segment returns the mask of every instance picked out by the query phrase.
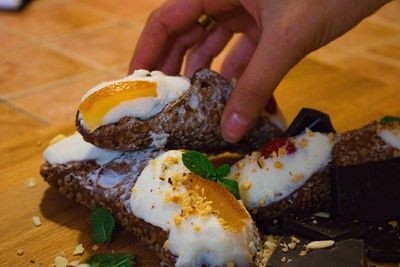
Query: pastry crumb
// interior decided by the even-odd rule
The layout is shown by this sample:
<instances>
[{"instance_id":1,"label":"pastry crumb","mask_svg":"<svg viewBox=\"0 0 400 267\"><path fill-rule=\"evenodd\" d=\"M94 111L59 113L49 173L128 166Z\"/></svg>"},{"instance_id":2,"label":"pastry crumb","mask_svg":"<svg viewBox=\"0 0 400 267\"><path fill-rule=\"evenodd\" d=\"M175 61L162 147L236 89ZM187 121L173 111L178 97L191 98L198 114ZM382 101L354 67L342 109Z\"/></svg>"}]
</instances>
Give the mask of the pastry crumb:
<instances>
[{"instance_id":1,"label":"pastry crumb","mask_svg":"<svg viewBox=\"0 0 400 267\"><path fill-rule=\"evenodd\" d=\"M66 257L62 256L56 256L55 259L55 267L67 267L68 265L68 259Z\"/></svg>"},{"instance_id":2,"label":"pastry crumb","mask_svg":"<svg viewBox=\"0 0 400 267\"><path fill-rule=\"evenodd\" d=\"M18 256L22 256L24 254L24 250L22 249L17 249L16 253Z\"/></svg>"},{"instance_id":3,"label":"pastry crumb","mask_svg":"<svg viewBox=\"0 0 400 267\"><path fill-rule=\"evenodd\" d=\"M26 179L25 182L25 186L29 188L35 188L37 185L37 181L35 177L30 177Z\"/></svg>"},{"instance_id":4,"label":"pastry crumb","mask_svg":"<svg viewBox=\"0 0 400 267\"><path fill-rule=\"evenodd\" d=\"M97 251L99 248L99 246L95 244L95 245L92 246L92 249L93 251Z\"/></svg>"},{"instance_id":5,"label":"pastry crumb","mask_svg":"<svg viewBox=\"0 0 400 267\"><path fill-rule=\"evenodd\" d=\"M83 254L85 249L84 250L83 244L80 244L76 246L73 252L73 254L74 256L81 255Z\"/></svg>"},{"instance_id":6,"label":"pastry crumb","mask_svg":"<svg viewBox=\"0 0 400 267\"><path fill-rule=\"evenodd\" d=\"M68 263L70 264L67 266L72 267L79 267L80 265L80 261L79 260L75 260Z\"/></svg>"},{"instance_id":7,"label":"pastry crumb","mask_svg":"<svg viewBox=\"0 0 400 267\"><path fill-rule=\"evenodd\" d=\"M40 217L36 216L33 216L32 219L33 224L38 227L39 226L43 225L41 224L41 220Z\"/></svg>"}]
</instances>

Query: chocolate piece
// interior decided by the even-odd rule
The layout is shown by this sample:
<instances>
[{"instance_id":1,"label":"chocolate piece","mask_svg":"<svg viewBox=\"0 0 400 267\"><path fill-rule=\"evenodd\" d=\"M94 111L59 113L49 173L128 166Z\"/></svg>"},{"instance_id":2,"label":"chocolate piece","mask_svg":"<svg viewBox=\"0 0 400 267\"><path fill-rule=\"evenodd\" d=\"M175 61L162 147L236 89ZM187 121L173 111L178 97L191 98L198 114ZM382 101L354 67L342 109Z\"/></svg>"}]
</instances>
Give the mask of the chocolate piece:
<instances>
[{"instance_id":1,"label":"chocolate piece","mask_svg":"<svg viewBox=\"0 0 400 267\"><path fill-rule=\"evenodd\" d=\"M268 261L267 266L269 266L273 267L285 265L286 267L287 260L294 260L299 257L302 257L299 255L301 251L305 250L305 245L310 241L305 239L297 237L299 241L293 249L290 248L284 249L285 245L284 244L288 245L293 242L293 241L290 236L284 236L270 257ZM283 256L284 258L285 256L286 260L284 263L282 260Z\"/></svg>"},{"instance_id":2,"label":"chocolate piece","mask_svg":"<svg viewBox=\"0 0 400 267\"><path fill-rule=\"evenodd\" d=\"M367 230L367 225L364 223L356 222L352 220L336 217L325 218L313 216L301 215L290 215L285 217L283 221L283 228L287 231L294 233L307 238L311 240L333 240L338 241L350 238L357 238L363 234Z\"/></svg>"},{"instance_id":3,"label":"chocolate piece","mask_svg":"<svg viewBox=\"0 0 400 267\"><path fill-rule=\"evenodd\" d=\"M320 249L312 251L303 256L297 256L296 258L292 258L292 261L286 263L282 266L289 267L333 267L367 267L367 262L364 244L363 240L350 239L348 240L342 241L335 244L335 246L329 249Z\"/></svg>"},{"instance_id":4,"label":"chocolate piece","mask_svg":"<svg viewBox=\"0 0 400 267\"><path fill-rule=\"evenodd\" d=\"M372 260L380 262L400 262L400 226L399 222L395 221L392 221L371 225L365 234L364 239L366 243L368 257Z\"/></svg>"},{"instance_id":5,"label":"chocolate piece","mask_svg":"<svg viewBox=\"0 0 400 267\"><path fill-rule=\"evenodd\" d=\"M364 221L381 221L394 219L400 217L400 158L394 158L394 159L382 161L365 163L360 165L336 166L332 172L332 184L331 188L334 212L341 216L351 219L356 219Z\"/></svg>"},{"instance_id":6,"label":"chocolate piece","mask_svg":"<svg viewBox=\"0 0 400 267\"><path fill-rule=\"evenodd\" d=\"M294 136L300 134L307 128L311 129L312 131L317 132L327 133L336 132L331 122L329 115L314 109L307 108L303 108L296 117L291 124L284 134L285 138L286 137Z\"/></svg>"}]
</instances>

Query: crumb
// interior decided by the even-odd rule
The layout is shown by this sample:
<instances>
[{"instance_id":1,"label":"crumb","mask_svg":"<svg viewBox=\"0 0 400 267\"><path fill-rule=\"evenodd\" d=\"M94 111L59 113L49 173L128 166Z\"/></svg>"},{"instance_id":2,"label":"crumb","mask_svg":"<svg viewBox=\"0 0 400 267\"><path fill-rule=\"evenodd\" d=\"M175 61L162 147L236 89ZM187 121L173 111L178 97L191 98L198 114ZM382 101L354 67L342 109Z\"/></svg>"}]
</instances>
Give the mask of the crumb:
<instances>
[{"instance_id":1,"label":"crumb","mask_svg":"<svg viewBox=\"0 0 400 267\"><path fill-rule=\"evenodd\" d=\"M169 240L166 240L163 245L163 248L167 250L169 250Z\"/></svg>"},{"instance_id":2,"label":"crumb","mask_svg":"<svg viewBox=\"0 0 400 267\"><path fill-rule=\"evenodd\" d=\"M35 259L30 259L30 263L33 264L35 263Z\"/></svg>"},{"instance_id":3,"label":"crumb","mask_svg":"<svg viewBox=\"0 0 400 267\"><path fill-rule=\"evenodd\" d=\"M242 187L244 190L249 190L251 187L251 183L249 182L245 183L244 184L243 182Z\"/></svg>"},{"instance_id":4,"label":"crumb","mask_svg":"<svg viewBox=\"0 0 400 267\"><path fill-rule=\"evenodd\" d=\"M281 262L286 262L287 260L287 258L285 256L281 258Z\"/></svg>"},{"instance_id":5,"label":"crumb","mask_svg":"<svg viewBox=\"0 0 400 267\"><path fill-rule=\"evenodd\" d=\"M194 227L194 231L196 232L200 232L201 231L201 227L200 226L196 224Z\"/></svg>"},{"instance_id":6,"label":"crumb","mask_svg":"<svg viewBox=\"0 0 400 267\"><path fill-rule=\"evenodd\" d=\"M383 229L380 225L378 228L379 231L382 231Z\"/></svg>"},{"instance_id":7,"label":"crumb","mask_svg":"<svg viewBox=\"0 0 400 267\"><path fill-rule=\"evenodd\" d=\"M292 242L288 244L288 247L292 250L296 248L297 244L294 242Z\"/></svg>"},{"instance_id":8,"label":"crumb","mask_svg":"<svg viewBox=\"0 0 400 267\"><path fill-rule=\"evenodd\" d=\"M40 217L36 216L34 216L33 218L32 216L32 221L34 225L38 227L39 226L41 226L41 222Z\"/></svg>"},{"instance_id":9,"label":"crumb","mask_svg":"<svg viewBox=\"0 0 400 267\"><path fill-rule=\"evenodd\" d=\"M22 249L18 249L16 252L16 253L18 256L22 256L24 254L24 250Z\"/></svg>"},{"instance_id":10,"label":"crumb","mask_svg":"<svg viewBox=\"0 0 400 267\"><path fill-rule=\"evenodd\" d=\"M279 162L281 161L277 161L274 163L274 167L278 169L282 169L284 167L283 163Z\"/></svg>"},{"instance_id":11,"label":"crumb","mask_svg":"<svg viewBox=\"0 0 400 267\"><path fill-rule=\"evenodd\" d=\"M36 143L35 143L37 147L41 147L42 143L42 141L38 140L37 139Z\"/></svg>"},{"instance_id":12,"label":"crumb","mask_svg":"<svg viewBox=\"0 0 400 267\"><path fill-rule=\"evenodd\" d=\"M76 246L73 252L73 254L74 256L81 255L83 254L85 249L84 250L83 244L80 244Z\"/></svg>"},{"instance_id":13,"label":"crumb","mask_svg":"<svg viewBox=\"0 0 400 267\"><path fill-rule=\"evenodd\" d=\"M299 256L305 256L307 253L307 251L303 250L301 252L300 250Z\"/></svg>"},{"instance_id":14,"label":"crumb","mask_svg":"<svg viewBox=\"0 0 400 267\"><path fill-rule=\"evenodd\" d=\"M394 220L393 221L389 221L388 224L390 225L394 228L396 228L398 226L398 222Z\"/></svg>"},{"instance_id":15,"label":"crumb","mask_svg":"<svg viewBox=\"0 0 400 267\"><path fill-rule=\"evenodd\" d=\"M92 250L95 251L99 249L99 246L95 244L95 245L92 246Z\"/></svg>"},{"instance_id":16,"label":"crumb","mask_svg":"<svg viewBox=\"0 0 400 267\"><path fill-rule=\"evenodd\" d=\"M55 259L55 267L67 267L68 265L68 259L66 257L62 256L56 256Z\"/></svg>"},{"instance_id":17,"label":"crumb","mask_svg":"<svg viewBox=\"0 0 400 267\"><path fill-rule=\"evenodd\" d=\"M37 181L35 177L30 177L26 179L25 182L25 186L29 188L33 188L37 186Z\"/></svg>"},{"instance_id":18,"label":"crumb","mask_svg":"<svg viewBox=\"0 0 400 267\"><path fill-rule=\"evenodd\" d=\"M68 266L72 267L76 267L80 266L80 261L79 260L75 260L68 263L70 264Z\"/></svg>"},{"instance_id":19,"label":"crumb","mask_svg":"<svg viewBox=\"0 0 400 267\"><path fill-rule=\"evenodd\" d=\"M306 128L306 132L308 136L312 137L315 136L315 133L311 130L308 128Z\"/></svg>"},{"instance_id":20,"label":"crumb","mask_svg":"<svg viewBox=\"0 0 400 267\"><path fill-rule=\"evenodd\" d=\"M312 222L314 224L318 224L318 221L314 219Z\"/></svg>"}]
</instances>

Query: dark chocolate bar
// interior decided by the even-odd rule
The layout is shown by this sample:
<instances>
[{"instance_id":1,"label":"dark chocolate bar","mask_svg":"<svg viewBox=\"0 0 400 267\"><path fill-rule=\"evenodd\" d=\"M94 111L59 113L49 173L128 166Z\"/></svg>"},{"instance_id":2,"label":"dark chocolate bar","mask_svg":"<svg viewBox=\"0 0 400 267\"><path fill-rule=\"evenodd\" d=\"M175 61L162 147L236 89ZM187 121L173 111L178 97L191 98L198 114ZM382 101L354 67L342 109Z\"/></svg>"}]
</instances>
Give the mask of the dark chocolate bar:
<instances>
[{"instance_id":1,"label":"dark chocolate bar","mask_svg":"<svg viewBox=\"0 0 400 267\"><path fill-rule=\"evenodd\" d=\"M399 222L395 221L387 222L371 225L368 229L364 235L364 239L366 243L368 257L372 260L379 262L400 262L400 226Z\"/></svg>"},{"instance_id":2,"label":"dark chocolate bar","mask_svg":"<svg viewBox=\"0 0 400 267\"><path fill-rule=\"evenodd\" d=\"M283 265L286 267L367 267L367 261L364 243L363 240L349 239L336 243L334 247L327 249L320 249L312 251L303 256L299 256L293 259L289 262Z\"/></svg>"},{"instance_id":3,"label":"dark chocolate bar","mask_svg":"<svg viewBox=\"0 0 400 267\"><path fill-rule=\"evenodd\" d=\"M332 169L332 184L331 188L333 204L333 211L339 215L351 219L355 219L363 221L385 221L398 218L400 217L400 158L396 158L388 160L364 163L364 164L344 166L337 166Z\"/></svg>"},{"instance_id":4,"label":"dark chocolate bar","mask_svg":"<svg viewBox=\"0 0 400 267\"><path fill-rule=\"evenodd\" d=\"M329 133L336 132L331 122L329 115L314 109L306 108L302 108L299 113L293 121L284 134L285 137L295 136L300 134L304 132L305 128L308 128L315 132Z\"/></svg>"},{"instance_id":5,"label":"dark chocolate bar","mask_svg":"<svg viewBox=\"0 0 400 267\"><path fill-rule=\"evenodd\" d=\"M338 241L350 238L358 238L365 232L367 228L366 224L343 218L335 217L326 218L309 215L293 215L286 216L283 221L283 227L286 231L291 232L311 240L333 240Z\"/></svg>"}]
</instances>

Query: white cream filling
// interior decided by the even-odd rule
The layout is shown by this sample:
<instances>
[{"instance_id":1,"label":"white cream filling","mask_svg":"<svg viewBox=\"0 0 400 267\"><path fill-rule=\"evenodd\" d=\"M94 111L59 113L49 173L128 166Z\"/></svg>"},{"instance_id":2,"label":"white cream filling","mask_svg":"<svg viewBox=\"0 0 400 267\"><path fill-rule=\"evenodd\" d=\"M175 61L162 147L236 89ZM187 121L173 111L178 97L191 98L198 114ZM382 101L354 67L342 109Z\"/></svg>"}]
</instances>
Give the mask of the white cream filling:
<instances>
[{"instance_id":1,"label":"white cream filling","mask_svg":"<svg viewBox=\"0 0 400 267\"><path fill-rule=\"evenodd\" d=\"M132 193L130 202L132 211L134 215L144 220L169 232L168 243L169 249L171 253L177 256L176 266L200 266L204 264L212 266L223 266L231 261L235 263L235 266L252 266L252 256L256 253L255 242L257 231L251 221L239 232L232 232L224 229L215 215L204 218L193 215L185 218L178 227L173 220L176 215L181 213L181 208L178 204L164 201L166 191L173 195L179 195L187 190L182 186L177 191L173 191L172 185L160 179L162 171L162 163L165 158L170 156L179 158L179 163L173 165L167 171L166 176L171 173L176 172L183 174L189 172L183 164L181 160L182 151L168 151L158 157L145 168L139 177ZM196 232L194 229L194 225L198 225L202 231Z\"/></svg>"},{"instance_id":2,"label":"white cream filling","mask_svg":"<svg viewBox=\"0 0 400 267\"><path fill-rule=\"evenodd\" d=\"M328 136L320 133L313 133L311 137L310 135L306 133L291 139L298 150L294 153L265 159L259 152L255 152L245 158L234 165L229 176L230 178L239 180L240 195L247 209L257 208L266 205L282 200L299 188L315 173L326 166L331 161L331 154L334 143Z\"/></svg>"},{"instance_id":3,"label":"white cream filling","mask_svg":"<svg viewBox=\"0 0 400 267\"><path fill-rule=\"evenodd\" d=\"M146 119L155 115L162 111L163 108L169 103L174 101L180 97L184 92L188 90L191 84L189 79L179 76L169 76L159 71L136 70L134 73L122 79L102 83L89 90L82 98L81 103L89 96L95 92L109 85L126 81L148 81L157 83L157 96L142 97L132 100L125 101L110 110L103 119L101 125L105 125L117 122L123 117L127 116L142 119Z\"/></svg>"},{"instance_id":4,"label":"white cream filling","mask_svg":"<svg viewBox=\"0 0 400 267\"><path fill-rule=\"evenodd\" d=\"M99 165L105 164L114 159L120 156L122 152L103 149L97 147L83 140L82 136L77 133L65 138L54 144L48 147L44 152L44 157L45 161L51 164L62 164L74 161L95 160Z\"/></svg>"},{"instance_id":5,"label":"white cream filling","mask_svg":"<svg viewBox=\"0 0 400 267\"><path fill-rule=\"evenodd\" d=\"M389 145L395 148L400 150L400 129L394 130L390 130L387 129L380 131L379 135L382 140Z\"/></svg>"}]
</instances>

